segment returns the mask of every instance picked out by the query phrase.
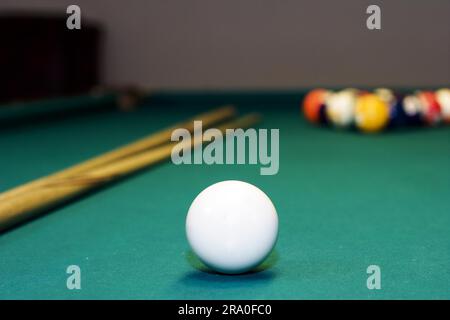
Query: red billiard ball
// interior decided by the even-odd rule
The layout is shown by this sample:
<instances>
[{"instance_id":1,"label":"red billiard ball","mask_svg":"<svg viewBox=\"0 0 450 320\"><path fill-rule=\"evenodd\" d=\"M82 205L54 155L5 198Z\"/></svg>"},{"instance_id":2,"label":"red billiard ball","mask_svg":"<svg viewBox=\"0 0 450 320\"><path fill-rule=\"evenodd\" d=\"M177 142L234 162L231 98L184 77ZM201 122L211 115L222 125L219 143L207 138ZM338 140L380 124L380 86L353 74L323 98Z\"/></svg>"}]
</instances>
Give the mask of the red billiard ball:
<instances>
[{"instance_id":1,"label":"red billiard ball","mask_svg":"<svg viewBox=\"0 0 450 320\"><path fill-rule=\"evenodd\" d=\"M439 123L442 119L441 113L441 109L439 104L433 91L420 91L416 94L422 103L423 108L421 113L424 121L427 125L435 125Z\"/></svg>"},{"instance_id":2,"label":"red billiard ball","mask_svg":"<svg viewBox=\"0 0 450 320\"><path fill-rule=\"evenodd\" d=\"M316 89L309 92L305 97L303 101L303 105L302 107L304 115L306 119L313 123L318 123L323 122L323 117L325 105L325 100L329 94L330 94L328 90L322 89Z\"/></svg>"}]
</instances>

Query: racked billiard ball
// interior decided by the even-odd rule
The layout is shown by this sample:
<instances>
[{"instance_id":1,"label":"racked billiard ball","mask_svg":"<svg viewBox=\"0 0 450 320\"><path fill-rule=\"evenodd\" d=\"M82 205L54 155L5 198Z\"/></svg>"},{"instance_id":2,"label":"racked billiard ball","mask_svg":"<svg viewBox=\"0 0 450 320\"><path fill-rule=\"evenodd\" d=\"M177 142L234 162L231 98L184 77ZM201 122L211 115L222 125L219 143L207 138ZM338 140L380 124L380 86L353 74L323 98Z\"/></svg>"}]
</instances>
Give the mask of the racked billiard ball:
<instances>
[{"instance_id":1,"label":"racked billiard ball","mask_svg":"<svg viewBox=\"0 0 450 320\"><path fill-rule=\"evenodd\" d=\"M438 89L435 93L436 99L440 106L441 110L441 114L444 122L446 123L450 123L450 89L446 88Z\"/></svg>"},{"instance_id":2,"label":"racked billiard ball","mask_svg":"<svg viewBox=\"0 0 450 320\"><path fill-rule=\"evenodd\" d=\"M324 116L325 100L330 93L328 90L322 89L316 89L309 92L305 97L303 101L303 105L302 107L304 115L306 119L313 123L321 123L325 122Z\"/></svg>"},{"instance_id":3,"label":"racked billiard ball","mask_svg":"<svg viewBox=\"0 0 450 320\"><path fill-rule=\"evenodd\" d=\"M377 96L387 104L389 108L389 119L388 128L396 128L401 127L405 125L407 121L405 113L403 109L402 100L402 96L393 92L392 90L385 88L379 88L373 91Z\"/></svg>"},{"instance_id":4,"label":"racked billiard ball","mask_svg":"<svg viewBox=\"0 0 450 320\"><path fill-rule=\"evenodd\" d=\"M357 128L362 131L369 133L376 132L380 131L385 128L388 123L389 119L389 106L378 96L374 94L368 93L370 94L364 94L358 97L355 109L355 123Z\"/></svg>"},{"instance_id":5,"label":"racked billiard ball","mask_svg":"<svg viewBox=\"0 0 450 320\"><path fill-rule=\"evenodd\" d=\"M326 114L328 121L334 125L335 127L342 128L350 127L354 122L354 115L357 98L358 94L355 89L346 89L341 91L332 93L327 96L325 101L326 109L325 107Z\"/></svg>"},{"instance_id":6,"label":"racked billiard ball","mask_svg":"<svg viewBox=\"0 0 450 320\"><path fill-rule=\"evenodd\" d=\"M374 94L375 94L385 102L389 105L391 105L395 103L396 98L394 93L391 89L385 88L378 88L374 90Z\"/></svg>"},{"instance_id":7,"label":"racked billiard ball","mask_svg":"<svg viewBox=\"0 0 450 320\"><path fill-rule=\"evenodd\" d=\"M436 99L434 92L430 91L420 91L416 94L422 104L422 108L423 108L421 112L423 121L428 125L436 125L442 120L441 113L441 109L439 104Z\"/></svg>"},{"instance_id":8,"label":"racked billiard ball","mask_svg":"<svg viewBox=\"0 0 450 320\"><path fill-rule=\"evenodd\" d=\"M405 116L406 124L409 126L415 126L422 125L423 123L422 115L422 111L424 108L422 103L420 99L415 95L407 95L403 98L402 103L402 108L404 112Z\"/></svg>"},{"instance_id":9,"label":"racked billiard ball","mask_svg":"<svg viewBox=\"0 0 450 320\"><path fill-rule=\"evenodd\" d=\"M403 97L398 95L395 102L390 108L389 125L387 125L391 128L398 128L407 126L409 121L408 116L405 111L403 103Z\"/></svg>"}]
</instances>

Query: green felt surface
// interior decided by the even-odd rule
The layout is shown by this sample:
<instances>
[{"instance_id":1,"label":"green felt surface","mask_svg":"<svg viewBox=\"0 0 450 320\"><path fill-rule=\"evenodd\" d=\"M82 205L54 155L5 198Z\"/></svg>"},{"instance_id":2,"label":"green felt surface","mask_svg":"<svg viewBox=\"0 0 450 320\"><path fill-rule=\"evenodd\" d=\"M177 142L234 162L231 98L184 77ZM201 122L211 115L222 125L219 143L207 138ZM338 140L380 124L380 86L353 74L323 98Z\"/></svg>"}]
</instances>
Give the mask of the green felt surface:
<instances>
[{"instance_id":1,"label":"green felt surface","mask_svg":"<svg viewBox=\"0 0 450 320\"><path fill-rule=\"evenodd\" d=\"M300 118L297 103L301 93L278 94L245 95L233 94L168 94L154 98L152 105L131 113L112 111L53 121L43 121L18 127L0 128L0 191L63 168L128 142L220 103L236 102L241 111L259 109L264 116L261 128L280 128L280 172L274 176L259 176L259 165L192 165L176 166L169 162L164 163L60 208L40 218L0 235L0 299L92 299L96 298L141 299L342 299L411 299L450 299L450 128L422 129L367 135L315 127ZM262 271L238 276L226 276L204 272L189 249L184 232L185 215L191 202L200 191L212 183L228 179L239 179L255 184L270 196L278 211L280 223L278 244ZM66 287L66 267L73 264L80 265L82 274L82 290L70 292ZM382 289L370 291L366 286L366 268L372 264L380 265L382 274Z\"/></svg>"}]
</instances>

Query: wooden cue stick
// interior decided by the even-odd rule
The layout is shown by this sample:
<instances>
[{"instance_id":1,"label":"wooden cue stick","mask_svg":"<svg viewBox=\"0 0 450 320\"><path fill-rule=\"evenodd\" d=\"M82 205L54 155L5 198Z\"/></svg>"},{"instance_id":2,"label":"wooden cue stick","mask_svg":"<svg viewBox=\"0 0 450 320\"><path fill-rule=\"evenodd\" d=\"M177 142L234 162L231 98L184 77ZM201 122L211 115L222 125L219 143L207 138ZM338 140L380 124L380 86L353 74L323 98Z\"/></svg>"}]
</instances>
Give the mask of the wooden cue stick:
<instances>
[{"instance_id":1,"label":"wooden cue stick","mask_svg":"<svg viewBox=\"0 0 450 320\"><path fill-rule=\"evenodd\" d=\"M171 156L172 148L178 143L169 143L131 156L75 175L56 178L51 178L40 182L39 186L31 192L24 193L19 197L13 197L5 201L0 201L0 231L7 229L20 222L27 220L42 211L64 202L93 189L131 174L150 166L158 163ZM250 114L226 123L217 127L222 133L226 133L226 129L250 127L259 121L260 117L256 114ZM206 142L211 140L211 136L205 135L202 141L193 143L190 141L181 142L179 147L197 147Z\"/></svg>"},{"instance_id":2,"label":"wooden cue stick","mask_svg":"<svg viewBox=\"0 0 450 320\"><path fill-rule=\"evenodd\" d=\"M172 131L177 128L185 128L191 132L194 130L193 125L193 120L201 120L204 128L206 128L217 123L231 118L236 115L236 109L232 106L225 106L200 114L186 121L182 122L158 132L150 135L132 143L106 153L51 175L33 181L22 185L4 192L0 194L0 202L5 201L11 197L17 196L23 193L38 187L42 183L46 183L49 178L59 178L68 177L106 164L156 146L170 141Z\"/></svg>"}]
</instances>

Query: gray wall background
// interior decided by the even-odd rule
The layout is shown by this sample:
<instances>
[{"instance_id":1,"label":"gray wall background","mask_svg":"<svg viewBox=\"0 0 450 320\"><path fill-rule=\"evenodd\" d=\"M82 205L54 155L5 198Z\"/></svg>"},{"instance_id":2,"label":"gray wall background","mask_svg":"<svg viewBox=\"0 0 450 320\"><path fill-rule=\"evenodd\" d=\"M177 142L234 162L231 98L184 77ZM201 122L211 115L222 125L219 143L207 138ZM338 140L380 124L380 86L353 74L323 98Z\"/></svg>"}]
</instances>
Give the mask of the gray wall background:
<instances>
[{"instance_id":1,"label":"gray wall background","mask_svg":"<svg viewBox=\"0 0 450 320\"><path fill-rule=\"evenodd\" d=\"M437 86L450 84L450 0L392 0L388 1L368 0L225 0L134 0L124 1L102 0L80 0L76 1L56 0L1 0L0 11L4 12L9 9L41 10L65 13L68 4L78 4L81 8L83 17L101 22L107 30L103 63L103 81L108 84L138 84L158 88L296 88L304 86L343 86L347 85L366 86ZM370 31L366 29L366 7L371 4L379 4L382 10L382 31Z\"/></svg>"}]
</instances>

